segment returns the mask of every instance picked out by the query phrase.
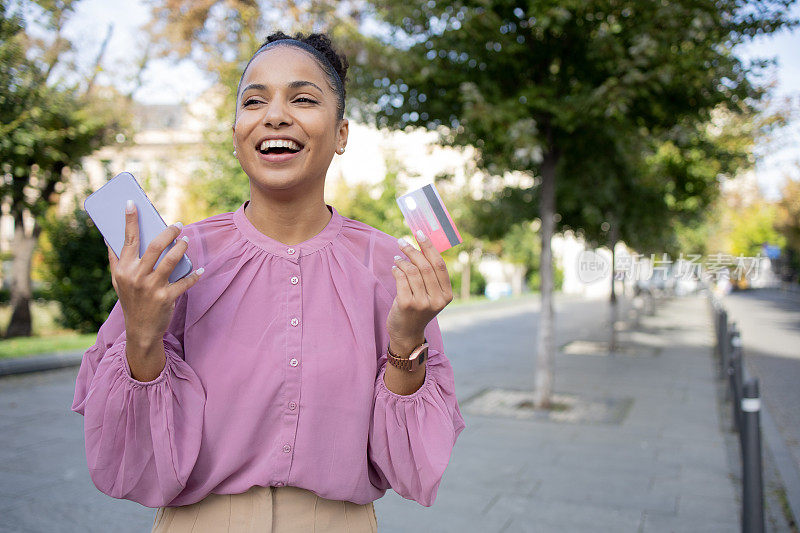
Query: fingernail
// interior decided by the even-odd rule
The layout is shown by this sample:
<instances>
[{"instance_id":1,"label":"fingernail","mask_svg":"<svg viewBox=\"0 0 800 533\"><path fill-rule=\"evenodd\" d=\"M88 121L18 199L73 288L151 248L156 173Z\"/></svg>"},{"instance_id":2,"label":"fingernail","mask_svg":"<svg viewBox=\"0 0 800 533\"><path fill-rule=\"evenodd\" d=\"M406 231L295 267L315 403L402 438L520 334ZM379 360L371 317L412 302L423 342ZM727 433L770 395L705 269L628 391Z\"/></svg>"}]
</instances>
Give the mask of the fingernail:
<instances>
[{"instance_id":1,"label":"fingernail","mask_svg":"<svg viewBox=\"0 0 800 533\"><path fill-rule=\"evenodd\" d=\"M398 243L401 248L406 246L410 246L410 244L402 237L401 237L397 239Z\"/></svg>"},{"instance_id":2,"label":"fingernail","mask_svg":"<svg viewBox=\"0 0 800 533\"><path fill-rule=\"evenodd\" d=\"M417 230L416 233L417 239L421 242L427 240L427 237L422 230Z\"/></svg>"},{"instance_id":3,"label":"fingernail","mask_svg":"<svg viewBox=\"0 0 800 533\"><path fill-rule=\"evenodd\" d=\"M188 243L189 238L187 238L189 237L185 235L181 237L181 239Z\"/></svg>"},{"instance_id":4,"label":"fingernail","mask_svg":"<svg viewBox=\"0 0 800 533\"><path fill-rule=\"evenodd\" d=\"M196 274L201 275L204 271L204 267L199 267L195 272Z\"/></svg>"},{"instance_id":5,"label":"fingernail","mask_svg":"<svg viewBox=\"0 0 800 533\"><path fill-rule=\"evenodd\" d=\"M183 224L181 222L177 222L173 224L173 225L179 229L179 230L183 228Z\"/></svg>"},{"instance_id":6,"label":"fingernail","mask_svg":"<svg viewBox=\"0 0 800 533\"><path fill-rule=\"evenodd\" d=\"M402 257L398 255L395 255L394 258L395 261L398 261L402 260Z\"/></svg>"},{"instance_id":7,"label":"fingernail","mask_svg":"<svg viewBox=\"0 0 800 533\"><path fill-rule=\"evenodd\" d=\"M134 204L133 200L128 199L126 203L126 213L131 214L129 213L133 213L134 208Z\"/></svg>"}]
</instances>

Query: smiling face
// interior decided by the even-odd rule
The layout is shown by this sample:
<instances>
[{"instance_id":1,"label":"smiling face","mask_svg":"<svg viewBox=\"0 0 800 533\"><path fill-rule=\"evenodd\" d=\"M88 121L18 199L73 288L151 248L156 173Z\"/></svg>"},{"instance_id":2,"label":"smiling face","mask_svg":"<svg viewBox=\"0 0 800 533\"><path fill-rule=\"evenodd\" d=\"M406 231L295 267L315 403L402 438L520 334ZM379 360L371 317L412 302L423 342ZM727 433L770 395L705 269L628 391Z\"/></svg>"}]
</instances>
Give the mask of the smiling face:
<instances>
[{"instance_id":1,"label":"smiling face","mask_svg":"<svg viewBox=\"0 0 800 533\"><path fill-rule=\"evenodd\" d=\"M296 47L281 45L262 52L253 59L243 76L240 92L237 99L236 116L233 128L233 142L241 167L256 185L265 189L285 189L322 184L335 151L345 146L348 132L348 120L337 120L337 95L331 88L326 75L312 55ZM301 148L297 153L290 153L297 147L281 148L267 148L265 141L274 137L295 140Z\"/></svg>"}]
</instances>

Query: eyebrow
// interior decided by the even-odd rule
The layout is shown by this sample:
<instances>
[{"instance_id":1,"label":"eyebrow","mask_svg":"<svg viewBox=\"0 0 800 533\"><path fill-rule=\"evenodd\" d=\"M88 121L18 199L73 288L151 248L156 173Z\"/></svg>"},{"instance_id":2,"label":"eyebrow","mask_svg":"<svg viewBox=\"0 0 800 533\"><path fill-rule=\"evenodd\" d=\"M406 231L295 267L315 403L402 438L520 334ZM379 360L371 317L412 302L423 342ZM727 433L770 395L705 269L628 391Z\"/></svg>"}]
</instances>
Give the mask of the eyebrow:
<instances>
[{"instance_id":1,"label":"eyebrow","mask_svg":"<svg viewBox=\"0 0 800 533\"><path fill-rule=\"evenodd\" d=\"M324 94L324 92L319 86L314 83L310 81L302 80L295 80L287 84L287 88L294 89L306 86L312 86ZM250 89L259 90L263 91L268 89L268 86L263 84L250 84L242 90L242 94L243 93Z\"/></svg>"}]
</instances>

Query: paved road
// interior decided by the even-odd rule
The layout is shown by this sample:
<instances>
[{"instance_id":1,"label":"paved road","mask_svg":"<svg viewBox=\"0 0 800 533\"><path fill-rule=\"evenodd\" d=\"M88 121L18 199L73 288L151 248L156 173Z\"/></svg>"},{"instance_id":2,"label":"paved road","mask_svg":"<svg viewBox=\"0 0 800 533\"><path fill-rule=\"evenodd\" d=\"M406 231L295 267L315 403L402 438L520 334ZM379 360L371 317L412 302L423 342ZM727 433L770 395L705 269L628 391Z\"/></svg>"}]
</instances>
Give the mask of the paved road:
<instances>
[{"instance_id":1,"label":"paved road","mask_svg":"<svg viewBox=\"0 0 800 533\"><path fill-rule=\"evenodd\" d=\"M130 501L113 499L99 492L89 478L85 459L82 417L70 410L77 371L77 367L0 378L0 517L0 532L43 532L108 531L112 529L119 532L149 531L155 511ZM457 308L445 309L440 317L445 345L455 370L457 391L460 401L489 385L530 388L533 374L533 362L530 355L534 348L539 303L537 297L528 297L509 304L494 302L486 304L482 313ZM556 301L558 346L572 339L597 339L607 335L607 304L602 301L582 301L576 298L560 297ZM393 504L379 500L375 508L384 505L384 517L407 512L409 503L389 491L396 499ZM387 517L381 528L391 524ZM508 348L498 353L497 345ZM509 375L516 376L510 384Z\"/></svg>"},{"instance_id":2,"label":"paved road","mask_svg":"<svg viewBox=\"0 0 800 533\"><path fill-rule=\"evenodd\" d=\"M800 384L800 296L787 294L777 290L761 289L748 291L733 292L723 298L722 303L728 312L729 321L735 321L740 328L745 359L750 375L758 377L762 400L768 407L799 472L800 470Z\"/></svg>"}]
</instances>

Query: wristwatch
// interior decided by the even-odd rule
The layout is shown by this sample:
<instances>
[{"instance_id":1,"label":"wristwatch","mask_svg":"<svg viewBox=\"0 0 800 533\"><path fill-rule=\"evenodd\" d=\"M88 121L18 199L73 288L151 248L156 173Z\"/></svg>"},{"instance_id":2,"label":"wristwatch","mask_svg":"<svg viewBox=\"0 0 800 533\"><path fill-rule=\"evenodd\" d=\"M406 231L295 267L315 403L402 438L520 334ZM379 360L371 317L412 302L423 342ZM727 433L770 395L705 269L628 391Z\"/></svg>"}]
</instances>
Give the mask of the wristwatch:
<instances>
[{"instance_id":1,"label":"wristwatch","mask_svg":"<svg viewBox=\"0 0 800 533\"><path fill-rule=\"evenodd\" d=\"M427 359L429 346L425 337L423 343L414 348L410 355L404 357L400 357L392 353L390 349L387 346L388 358L388 362L394 366L402 370L406 370L412 372L418 369Z\"/></svg>"}]
</instances>

